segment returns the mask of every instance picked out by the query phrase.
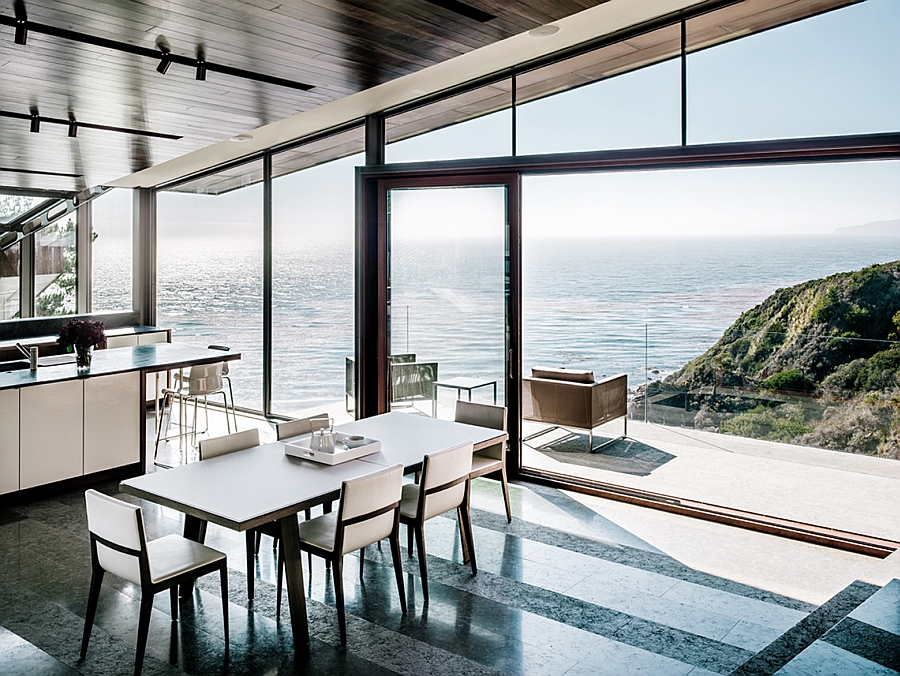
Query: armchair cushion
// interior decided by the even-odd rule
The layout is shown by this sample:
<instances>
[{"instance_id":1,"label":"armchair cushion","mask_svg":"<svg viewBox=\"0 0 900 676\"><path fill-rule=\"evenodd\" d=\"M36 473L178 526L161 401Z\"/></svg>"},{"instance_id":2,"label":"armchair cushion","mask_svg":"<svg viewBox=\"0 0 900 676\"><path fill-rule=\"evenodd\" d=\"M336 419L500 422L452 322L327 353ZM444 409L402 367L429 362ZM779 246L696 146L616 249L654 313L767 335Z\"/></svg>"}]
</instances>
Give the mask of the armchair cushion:
<instances>
[{"instance_id":1,"label":"armchair cushion","mask_svg":"<svg viewBox=\"0 0 900 676\"><path fill-rule=\"evenodd\" d=\"M590 384L594 382L594 375L592 370L584 370L548 367L532 367L532 378L549 379L570 382Z\"/></svg>"}]
</instances>

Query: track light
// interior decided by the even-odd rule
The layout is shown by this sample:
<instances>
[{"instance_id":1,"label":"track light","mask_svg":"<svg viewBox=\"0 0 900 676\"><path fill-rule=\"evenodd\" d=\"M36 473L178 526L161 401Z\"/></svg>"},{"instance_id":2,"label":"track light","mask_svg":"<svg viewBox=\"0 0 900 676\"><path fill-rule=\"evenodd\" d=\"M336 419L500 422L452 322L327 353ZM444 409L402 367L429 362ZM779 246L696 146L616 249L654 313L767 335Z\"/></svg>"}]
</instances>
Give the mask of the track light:
<instances>
[{"instance_id":1,"label":"track light","mask_svg":"<svg viewBox=\"0 0 900 676\"><path fill-rule=\"evenodd\" d=\"M205 56L205 47L202 43L197 46L196 80L201 81L205 81L206 79L207 68Z\"/></svg>"},{"instance_id":2,"label":"track light","mask_svg":"<svg viewBox=\"0 0 900 676\"><path fill-rule=\"evenodd\" d=\"M165 75L171 64L171 58L167 49L161 51L160 61L156 68L157 71L162 74Z\"/></svg>"},{"instance_id":3,"label":"track light","mask_svg":"<svg viewBox=\"0 0 900 676\"><path fill-rule=\"evenodd\" d=\"M40 118L37 109L31 109L31 113L30 132L35 133L40 133Z\"/></svg>"},{"instance_id":4,"label":"track light","mask_svg":"<svg viewBox=\"0 0 900 676\"><path fill-rule=\"evenodd\" d=\"M74 117L74 116L70 114L69 119L67 136L70 138L76 138L77 134L77 126L78 128L77 122Z\"/></svg>"},{"instance_id":5,"label":"track light","mask_svg":"<svg viewBox=\"0 0 900 676\"><path fill-rule=\"evenodd\" d=\"M14 3L14 9L16 21L15 27L14 42L20 45L26 45L28 32L27 15L23 0L17 0Z\"/></svg>"}]
</instances>

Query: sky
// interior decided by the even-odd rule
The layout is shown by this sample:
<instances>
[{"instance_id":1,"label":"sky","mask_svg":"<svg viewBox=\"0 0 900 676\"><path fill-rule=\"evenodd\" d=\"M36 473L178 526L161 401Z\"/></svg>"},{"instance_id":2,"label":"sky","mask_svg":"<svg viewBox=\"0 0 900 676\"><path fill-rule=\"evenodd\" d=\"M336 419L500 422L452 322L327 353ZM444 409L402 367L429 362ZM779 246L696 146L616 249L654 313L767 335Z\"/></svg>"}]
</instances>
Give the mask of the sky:
<instances>
[{"instance_id":1,"label":"sky","mask_svg":"<svg viewBox=\"0 0 900 676\"><path fill-rule=\"evenodd\" d=\"M523 222L527 237L570 237L830 234L835 228L900 217L900 161L607 173L564 176L527 176L523 182ZM697 143L876 132L900 130L900 0L867 0L863 3L695 53L688 61L688 141ZM674 60L518 107L518 153L523 154L679 144L680 140L680 66ZM353 169L362 159L355 156L275 180L273 210L277 237L326 238L351 234L354 215ZM499 219L491 191L406 191L395 214L405 231L425 237L475 237L485 235L480 224ZM261 225L261 191L256 186L221 196L163 194L159 203L160 233L237 234ZM388 162L510 155L510 112L504 111L388 146ZM112 234L114 222L130 221L130 199L110 194L104 208L95 207L95 220Z\"/></svg>"}]
</instances>

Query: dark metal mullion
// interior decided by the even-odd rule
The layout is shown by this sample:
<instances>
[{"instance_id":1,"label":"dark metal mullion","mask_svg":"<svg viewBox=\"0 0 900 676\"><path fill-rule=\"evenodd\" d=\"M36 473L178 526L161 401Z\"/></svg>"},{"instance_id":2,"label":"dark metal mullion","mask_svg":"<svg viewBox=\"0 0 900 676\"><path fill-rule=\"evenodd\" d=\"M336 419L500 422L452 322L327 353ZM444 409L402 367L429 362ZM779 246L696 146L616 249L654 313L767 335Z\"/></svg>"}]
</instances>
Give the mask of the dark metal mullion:
<instances>
[{"instance_id":1,"label":"dark metal mullion","mask_svg":"<svg viewBox=\"0 0 900 676\"><path fill-rule=\"evenodd\" d=\"M273 296L272 291L273 277L272 258L273 254L272 243L272 159L271 154L267 154L262 157L263 169L263 331L262 357L263 361L262 394L262 409L265 416L271 414L273 357L272 350L273 316Z\"/></svg>"},{"instance_id":2,"label":"dark metal mullion","mask_svg":"<svg viewBox=\"0 0 900 676\"><path fill-rule=\"evenodd\" d=\"M511 149L511 153L514 158L517 154L517 77L514 72L511 78L511 141L512 145Z\"/></svg>"},{"instance_id":3,"label":"dark metal mullion","mask_svg":"<svg viewBox=\"0 0 900 676\"><path fill-rule=\"evenodd\" d=\"M680 57L681 61L681 143L683 147L687 145L687 67L686 48L686 20L682 19L680 26L681 32L681 53Z\"/></svg>"}]
</instances>

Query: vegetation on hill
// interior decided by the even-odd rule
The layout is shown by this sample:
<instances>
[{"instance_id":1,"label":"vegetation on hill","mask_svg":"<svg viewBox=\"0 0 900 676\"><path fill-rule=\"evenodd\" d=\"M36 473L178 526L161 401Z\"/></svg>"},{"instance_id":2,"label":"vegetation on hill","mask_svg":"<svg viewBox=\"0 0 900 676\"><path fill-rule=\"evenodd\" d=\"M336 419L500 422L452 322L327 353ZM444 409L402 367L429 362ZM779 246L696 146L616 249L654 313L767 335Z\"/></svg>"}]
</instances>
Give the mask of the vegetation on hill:
<instances>
[{"instance_id":1,"label":"vegetation on hill","mask_svg":"<svg viewBox=\"0 0 900 676\"><path fill-rule=\"evenodd\" d=\"M648 409L662 422L672 422L672 409L677 408L683 423L692 422L695 427L746 436L900 459L900 260L779 289L756 307L742 314L715 345L666 379L639 390L632 407L643 412L645 396L650 399Z\"/></svg>"}]
</instances>

